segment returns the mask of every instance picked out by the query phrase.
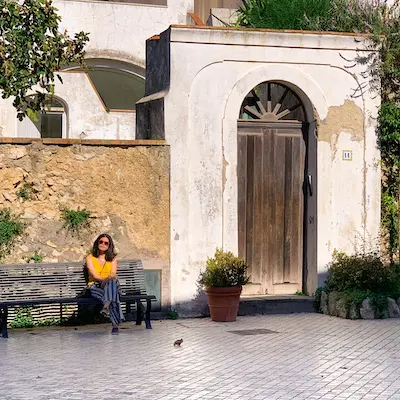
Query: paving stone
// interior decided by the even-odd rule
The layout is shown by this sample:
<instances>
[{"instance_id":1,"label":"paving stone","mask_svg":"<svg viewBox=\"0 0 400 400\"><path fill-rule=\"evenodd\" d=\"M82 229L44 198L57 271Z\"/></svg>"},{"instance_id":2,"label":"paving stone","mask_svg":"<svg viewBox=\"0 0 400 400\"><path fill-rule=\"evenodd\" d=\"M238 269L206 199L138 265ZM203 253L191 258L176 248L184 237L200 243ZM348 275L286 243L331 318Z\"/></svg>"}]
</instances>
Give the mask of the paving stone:
<instances>
[{"instance_id":1,"label":"paving stone","mask_svg":"<svg viewBox=\"0 0 400 400\"><path fill-rule=\"evenodd\" d=\"M128 323L118 336L110 336L110 327L47 328L30 330L11 330L9 340L0 340L0 380L1 400L108 399L160 400L209 399L233 400L238 399L270 400L297 399L400 399L400 325L396 319L380 320L346 320L318 314L295 314L240 317L236 323L214 323L207 319L164 321L154 321L152 331ZM240 330L253 331L255 334L239 335L230 332ZM174 347L173 343L178 338L183 338L182 347Z\"/></svg>"}]
</instances>

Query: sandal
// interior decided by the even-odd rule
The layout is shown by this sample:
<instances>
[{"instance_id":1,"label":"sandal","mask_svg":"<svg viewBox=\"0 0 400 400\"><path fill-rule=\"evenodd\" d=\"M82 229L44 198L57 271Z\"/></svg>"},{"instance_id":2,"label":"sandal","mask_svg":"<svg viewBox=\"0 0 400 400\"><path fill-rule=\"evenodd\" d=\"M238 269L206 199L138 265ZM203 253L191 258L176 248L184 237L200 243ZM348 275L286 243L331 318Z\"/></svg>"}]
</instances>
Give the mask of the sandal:
<instances>
[{"instance_id":1,"label":"sandal","mask_svg":"<svg viewBox=\"0 0 400 400\"><path fill-rule=\"evenodd\" d=\"M117 327L113 327L111 333L113 335L115 335L119 333L119 328Z\"/></svg>"},{"instance_id":2,"label":"sandal","mask_svg":"<svg viewBox=\"0 0 400 400\"><path fill-rule=\"evenodd\" d=\"M107 318L111 317L110 316L110 313L108 308L103 308L100 312L100 314Z\"/></svg>"}]
</instances>

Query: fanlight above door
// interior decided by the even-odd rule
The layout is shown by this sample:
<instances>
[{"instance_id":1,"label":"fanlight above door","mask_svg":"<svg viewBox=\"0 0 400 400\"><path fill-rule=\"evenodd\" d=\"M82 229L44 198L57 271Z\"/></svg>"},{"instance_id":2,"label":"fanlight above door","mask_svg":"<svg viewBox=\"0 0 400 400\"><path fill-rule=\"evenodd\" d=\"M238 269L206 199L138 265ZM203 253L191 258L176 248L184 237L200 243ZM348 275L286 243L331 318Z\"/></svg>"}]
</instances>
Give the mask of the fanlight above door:
<instances>
[{"instance_id":1,"label":"fanlight above door","mask_svg":"<svg viewBox=\"0 0 400 400\"><path fill-rule=\"evenodd\" d=\"M305 112L304 107L300 99L290 88L279 83L271 82L266 82L257 86L249 92L244 101L241 108L239 119L250 120L279 121L290 120L305 121Z\"/></svg>"}]
</instances>

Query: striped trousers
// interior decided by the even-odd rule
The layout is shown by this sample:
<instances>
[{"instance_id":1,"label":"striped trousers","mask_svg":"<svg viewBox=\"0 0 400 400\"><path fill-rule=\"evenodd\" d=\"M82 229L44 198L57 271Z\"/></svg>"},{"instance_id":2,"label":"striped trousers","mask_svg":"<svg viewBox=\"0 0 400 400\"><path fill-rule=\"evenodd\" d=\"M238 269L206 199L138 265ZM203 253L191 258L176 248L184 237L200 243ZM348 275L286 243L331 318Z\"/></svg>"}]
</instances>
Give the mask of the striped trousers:
<instances>
[{"instance_id":1,"label":"striped trousers","mask_svg":"<svg viewBox=\"0 0 400 400\"><path fill-rule=\"evenodd\" d=\"M110 306L109 307L110 319L113 325L114 326L118 326L124 318L121 306L120 299L120 287L119 283L117 279L113 279L106 284L104 288L102 288L100 283L96 282L90 286L90 290L91 296L98 299L104 304L105 302L109 302Z\"/></svg>"}]
</instances>

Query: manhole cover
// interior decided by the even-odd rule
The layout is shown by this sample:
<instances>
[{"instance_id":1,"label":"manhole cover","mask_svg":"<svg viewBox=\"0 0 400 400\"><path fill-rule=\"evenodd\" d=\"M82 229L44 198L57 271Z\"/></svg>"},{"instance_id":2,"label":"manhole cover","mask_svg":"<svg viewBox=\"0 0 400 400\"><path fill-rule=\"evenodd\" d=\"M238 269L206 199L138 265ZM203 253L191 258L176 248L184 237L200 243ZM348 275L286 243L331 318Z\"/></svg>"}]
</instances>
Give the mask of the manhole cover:
<instances>
[{"instance_id":1,"label":"manhole cover","mask_svg":"<svg viewBox=\"0 0 400 400\"><path fill-rule=\"evenodd\" d=\"M244 336L253 335L273 334L279 333L278 332L267 329L252 329L250 330L241 330L229 331L227 332L231 333Z\"/></svg>"}]
</instances>

